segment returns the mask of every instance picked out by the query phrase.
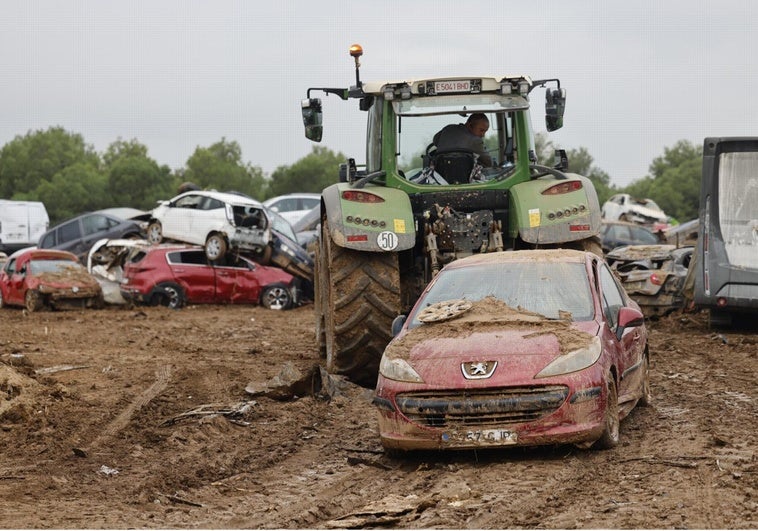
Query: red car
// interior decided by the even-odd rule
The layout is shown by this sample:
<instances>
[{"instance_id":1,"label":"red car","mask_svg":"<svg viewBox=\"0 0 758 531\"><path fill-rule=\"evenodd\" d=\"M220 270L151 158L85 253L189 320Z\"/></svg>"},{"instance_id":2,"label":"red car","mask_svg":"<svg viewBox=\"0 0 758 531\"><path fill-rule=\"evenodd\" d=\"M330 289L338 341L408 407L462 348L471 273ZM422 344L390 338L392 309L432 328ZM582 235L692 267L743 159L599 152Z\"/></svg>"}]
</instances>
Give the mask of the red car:
<instances>
[{"instance_id":1,"label":"red car","mask_svg":"<svg viewBox=\"0 0 758 531\"><path fill-rule=\"evenodd\" d=\"M230 253L219 261L209 262L202 247L191 247L180 245L160 245L151 247L135 249L124 264L120 291L126 301L156 305L160 304L176 309L187 303L236 304L259 304L270 309L283 310L291 308L297 301L297 281L292 275L278 268L263 266L245 258Z\"/></svg>"},{"instance_id":2,"label":"red car","mask_svg":"<svg viewBox=\"0 0 758 531\"><path fill-rule=\"evenodd\" d=\"M449 263L425 290L406 320L402 315L394 323L395 336L383 353L373 404L378 408L381 443L387 450L439 449L477 449L485 447L574 443L581 447L610 448L618 443L620 422L638 402L645 405L651 401L648 371L649 361L646 326L638 305L627 296L602 258L587 252L567 250L540 250L478 254Z\"/></svg>"},{"instance_id":3,"label":"red car","mask_svg":"<svg viewBox=\"0 0 758 531\"><path fill-rule=\"evenodd\" d=\"M77 257L72 253L65 251L30 248L17 251L8 258L0 272L0 307L15 305L24 307L30 312L46 308L52 309L102 307L104 303L101 286L79 262Z\"/></svg>"}]
</instances>

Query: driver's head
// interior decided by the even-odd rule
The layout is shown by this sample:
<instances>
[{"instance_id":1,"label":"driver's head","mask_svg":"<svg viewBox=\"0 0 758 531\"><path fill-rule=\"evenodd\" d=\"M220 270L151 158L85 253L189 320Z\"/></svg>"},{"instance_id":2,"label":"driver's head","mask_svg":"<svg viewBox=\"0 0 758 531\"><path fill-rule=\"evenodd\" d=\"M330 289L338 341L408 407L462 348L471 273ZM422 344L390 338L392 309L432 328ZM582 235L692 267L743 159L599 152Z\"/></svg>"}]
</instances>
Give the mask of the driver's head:
<instances>
[{"instance_id":1,"label":"driver's head","mask_svg":"<svg viewBox=\"0 0 758 531\"><path fill-rule=\"evenodd\" d=\"M489 128L489 121L486 115L482 113L472 113L468 118L465 125L470 132L476 136L480 138L484 136Z\"/></svg>"}]
</instances>

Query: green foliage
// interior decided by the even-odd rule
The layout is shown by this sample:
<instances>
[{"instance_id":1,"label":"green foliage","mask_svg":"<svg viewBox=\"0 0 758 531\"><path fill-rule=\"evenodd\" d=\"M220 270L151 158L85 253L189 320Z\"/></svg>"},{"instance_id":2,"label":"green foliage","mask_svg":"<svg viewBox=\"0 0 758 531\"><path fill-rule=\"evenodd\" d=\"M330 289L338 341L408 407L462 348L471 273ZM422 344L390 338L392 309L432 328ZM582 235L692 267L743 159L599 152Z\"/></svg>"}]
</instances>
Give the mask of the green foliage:
<instances>
[{"instance_id":1,"label":"green foliage","mask_svg":"<svg viewBox=\"0 0 758 531\"><path fill-rule=\"evenodd\" d=\"M43 183L51 181L56 174L65 168L78 164L97 169L100 165L100 158L93 148L85 143L81 135L67 132L61 127L52 127L45 131L28 132L25 136L18 136L0 149L0 197L18 199L23 196L27 197Z\"/></svg>"},{"instance_id":2,"label":"green foliage","mask_svg":"<svg viewBox=\"0 0 758 531\"><path fill-rule=\"evenodd\" d=\"M61 170L49 181L43 181L34 192L35 196L45 204L50 218L51 226L82 213L103 208L109 204L109 195L107 191L107 178L96 169L85 163L76 163Z\"/></svg>"},{"instance_id":3,"label":"green foliage","mask_svg":"<svg viewBox=\"0 0 758 531\"><path fill-rule=\"evenodd\" d=\"M267 184L261 169L245 163L242 160L241 148L236 141L228 141L223 137L222 140L206 148L197 147L186 163L186 169L183 173L182 180L192 182L205 189L215 189L221 191L238 191L260 200L264 197Z\"/></svg>"},{"instance_id":4,"label":"green foliage","mask_svg":"<svg viewBox=\"0 0 758 531\"><path fill-rule=\"evenodd\" d=\"M107 190L111 206L128 206L144 210L152 209L158 200L173 197L176 191L176 184L168 166L160 166L153 160L146 157L136 156L123 156L113 161L108 169L107 178Z\"/></svg>"},{"instance_id":5,"label":"green foliage","mask_svg":"<svg viewBox=\"0 0 758 531\"><path fill-rule=\"evenodd\" d=\"M311 153L302 158L291 166L279 166L272 174L267 197L273 197L287 193L306 192L320 193L326 187L338 181L339 164L347 161L343 153L335 153L324 146L314 146Z\"/></svg>"},{"instance_id":6,"label":"green foliage","mask_svg":"<svg viewBox=\"0 0 758 531\"><path fill-rule=\"evenodd\" d=\"M680 221L684 221L696 218L699 213L699 198L702 175L702 146L696 146L686 140L681 140L672 147L664 149L664 154L654 159L649 168L651 175L630 184L624 191L638 198L651 198L669 215Z\"/></svg>"}]
</instances>

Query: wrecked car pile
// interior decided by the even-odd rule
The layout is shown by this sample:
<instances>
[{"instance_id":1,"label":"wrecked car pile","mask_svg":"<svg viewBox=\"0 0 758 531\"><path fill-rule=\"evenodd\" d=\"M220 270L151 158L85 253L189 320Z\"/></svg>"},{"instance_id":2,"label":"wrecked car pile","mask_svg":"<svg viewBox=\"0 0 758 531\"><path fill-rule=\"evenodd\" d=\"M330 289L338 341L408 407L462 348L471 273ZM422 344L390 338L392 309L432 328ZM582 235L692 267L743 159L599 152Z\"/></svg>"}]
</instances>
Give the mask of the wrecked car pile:
<instances>
[{"instance_id":1,"label":"wrecked car pile","mask_svg":"<svg viewBox=\"0 0 758 531\"><path fill-rule=\"evenodd\" d=\"M636 245L620 247L608 253L605 258L610 267L618 277L627 293L638 303L646 317L659 317L683 307L685 303L683 289L694 250L693 246L679 247L669 244L658 245Z\"/></svg>"}]
</instances>

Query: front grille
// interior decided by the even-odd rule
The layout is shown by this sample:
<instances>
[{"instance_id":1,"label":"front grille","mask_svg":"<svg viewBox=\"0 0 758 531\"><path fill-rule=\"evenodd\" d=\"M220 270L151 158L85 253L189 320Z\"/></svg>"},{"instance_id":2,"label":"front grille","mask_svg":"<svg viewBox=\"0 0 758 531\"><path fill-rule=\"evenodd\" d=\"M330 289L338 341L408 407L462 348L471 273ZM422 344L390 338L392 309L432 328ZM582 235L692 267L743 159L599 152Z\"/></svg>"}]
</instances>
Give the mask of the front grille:
<instances>
[{"instance_id":1,"label":"front grille","mask_svg":"<svg viewBox=\"0 0 758 531\"><path fill-rule=\"evenodd\" d=\"M566 399L569 391L567 386L528 387L450 391L436 391L399 394L396 399L399 410L411 420L417 423L433 427L499 425L532 421L557 410Z\"/></svg>"}]
</instances>

